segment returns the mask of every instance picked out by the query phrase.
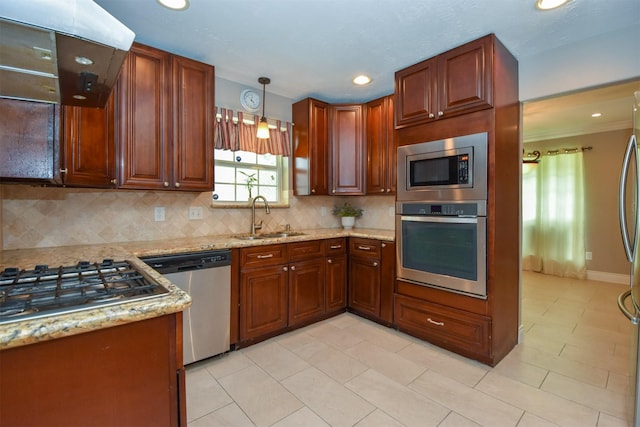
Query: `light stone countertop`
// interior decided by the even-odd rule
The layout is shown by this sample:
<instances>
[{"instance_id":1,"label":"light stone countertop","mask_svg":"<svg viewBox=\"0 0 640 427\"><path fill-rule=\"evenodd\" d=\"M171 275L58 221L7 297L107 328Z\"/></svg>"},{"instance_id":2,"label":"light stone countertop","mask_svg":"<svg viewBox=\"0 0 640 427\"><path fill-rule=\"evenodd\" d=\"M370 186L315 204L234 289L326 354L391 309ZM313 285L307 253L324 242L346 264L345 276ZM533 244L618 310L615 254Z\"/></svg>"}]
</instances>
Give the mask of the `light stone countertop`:
<instances>
[{"instance_id":1,"label":"light stone countertop","mask_svg":"<svg viewBox=\"0 0 640 427\"><path fill-rule=\"evenodd\" d=\"M273 238L253 240L243 240L235 238L231 235L219 235L191 238L92 245L23 249L0 251L0 270L10 267L17 267L23 269L33 269L36 264L46 264L50 266L61 266L74 265L81 261L99 262L104 259L127 260L169 290L168 294L145 300L128 302L118 305L94 308L66 314L57 314L45 317L0 324L0 350L11 348L147 319L182 311L190 306L192 298L168 280L141 261L138 257L171 254L185 252L234 248L340 237L360 237L388 241L396 239L394 230L356 229L349 230L335 229L297 230L305 234L283 238Z\"/></svg>"}]
</instances>

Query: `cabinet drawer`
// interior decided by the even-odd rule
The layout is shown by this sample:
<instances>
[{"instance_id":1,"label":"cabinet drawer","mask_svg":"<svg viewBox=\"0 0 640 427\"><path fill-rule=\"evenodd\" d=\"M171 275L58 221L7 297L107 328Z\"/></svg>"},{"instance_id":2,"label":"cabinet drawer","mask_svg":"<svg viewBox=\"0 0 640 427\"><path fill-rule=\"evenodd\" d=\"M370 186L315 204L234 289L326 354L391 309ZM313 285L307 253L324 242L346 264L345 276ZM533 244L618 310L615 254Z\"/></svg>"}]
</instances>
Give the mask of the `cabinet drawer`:
<instances>
[{"instance_id":1,"label":"cabinet drawer","mask_svg":"<svg viewBox=\"0 0 640 427\"><path fill-rule=\"evenodd\" d=\"M376 240L369 239L355 238L350 238L350 254L355 255L375 258L380 259L380 242Z\"/></svg>"},{"instance_id":2,"label":"cabinet drawer","mask_svg":"<svg viewBox=\"0 0 640 427\"><path fill-rule=\"evenodd\" d=\"M395 294L394 322L400 329L438 345L468 356L489 356L490 347L489 338L491 322L490 318L444 306Z\"/></svg>"},{"instance_id":3,"label":"cabinet drawer","mask_svg":"<svg viewBox=\"0 0 640 427\"><path fill-rule=\"evenodd\" d=\"M311 240L313 241L308 241L289 243L288 248L289 259L293 261L293 260L297 260L306 259L323 256L323 249L322 240Z\"/></svg>"},{"instance_id":4,"label":"cabinet drawer","mask_svg":"<svg viewBox=\"0 0 640 427\"><path fill-rule=\"evenodd\" d=\"M325 253L328 257L329 256L337 255L346 253L346 238L334 238L332 239L328 239L324 241Z\"/></svg>"},{"instance_id":5,"label":"cabinet drawer","mask_svg":"<svg viewBox=\"0 0 640 427\"><path fill-rule=\"evenodd\" d=\"M242 248L240 251L241 259L241 269L253 268L287 263L289 259L287 253L287 245L281 244L276 245L271 245Z\"/></svg>"}]
</instances>

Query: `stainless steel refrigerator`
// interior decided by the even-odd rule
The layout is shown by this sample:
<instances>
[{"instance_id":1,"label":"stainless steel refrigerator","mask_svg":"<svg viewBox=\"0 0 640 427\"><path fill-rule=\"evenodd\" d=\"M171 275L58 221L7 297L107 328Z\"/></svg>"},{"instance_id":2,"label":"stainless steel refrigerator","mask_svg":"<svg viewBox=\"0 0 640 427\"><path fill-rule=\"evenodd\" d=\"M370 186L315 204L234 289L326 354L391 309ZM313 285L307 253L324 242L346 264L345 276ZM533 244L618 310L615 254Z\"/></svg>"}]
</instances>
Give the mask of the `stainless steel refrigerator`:
<instances>
[{"instance_id":1,"label":"stainless steel refrigerator","mask_svg":"<svg viewBox=\"0 0 640 427\"><path fill-rule=\"evenodd\" d=\"M640 321L640 257L638 253L640 246L638 241L640 222L640 215L638 207L640 200L640 162L638 146L640 135L640 91L635 91L632 109L633 120L631 133L624 157L620 180L619 195L619 215L623 244L627 258L630 264L630 288L619 296L618 305L623 314L630 320L633 326L631 335L629 376L630 388L628 407L628 417L633 420L633 426L640 427L640 395L638 391L640 370L638 352L638 348L640 329L639 325Z\"/></svg>"}]
</instances>

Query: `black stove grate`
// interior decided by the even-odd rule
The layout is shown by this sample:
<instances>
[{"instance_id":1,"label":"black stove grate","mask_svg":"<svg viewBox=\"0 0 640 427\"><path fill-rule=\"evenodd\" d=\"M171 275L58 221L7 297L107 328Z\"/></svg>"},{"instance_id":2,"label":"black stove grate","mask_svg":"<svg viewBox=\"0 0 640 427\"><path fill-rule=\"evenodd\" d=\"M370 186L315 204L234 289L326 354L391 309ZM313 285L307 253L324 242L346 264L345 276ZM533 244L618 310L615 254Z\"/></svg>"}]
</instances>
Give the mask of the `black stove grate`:
<instances>
[{"instance_id":1,"label":"black stove grate","mask_svg":"<svg viewBox=\"0 0 640 427\"><path fill-rule=\"evenodd\" d=\"M74 266L63 266L52 268L46 265L36 265L33 270L21 270L17 268L8 268L0 273L0 324L32 318L77 311L159 296L168 293L166 289L136 269L127 261L116 261L106 259L99 263L81 262Z\"/></svg>"}]
</instances>

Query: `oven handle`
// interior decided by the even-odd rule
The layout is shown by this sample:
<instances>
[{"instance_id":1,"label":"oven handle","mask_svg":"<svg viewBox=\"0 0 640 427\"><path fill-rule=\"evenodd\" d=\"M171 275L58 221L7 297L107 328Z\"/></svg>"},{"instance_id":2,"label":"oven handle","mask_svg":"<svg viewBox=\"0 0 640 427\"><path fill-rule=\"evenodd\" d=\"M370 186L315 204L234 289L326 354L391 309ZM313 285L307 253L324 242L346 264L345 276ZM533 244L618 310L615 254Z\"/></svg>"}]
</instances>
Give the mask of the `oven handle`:
<instances>
[{"instance_id":1,"label":"oven handle","mask_svg":"<svg viewBox=\"0 0 640 427\"><path fill-rule=\"evenodd\" d=\"M442 216L400 216L401 221L431 222L436 223L464 223L473 224L478 223L478 217L474 217Z\"/></svg>"}]
</instances>

